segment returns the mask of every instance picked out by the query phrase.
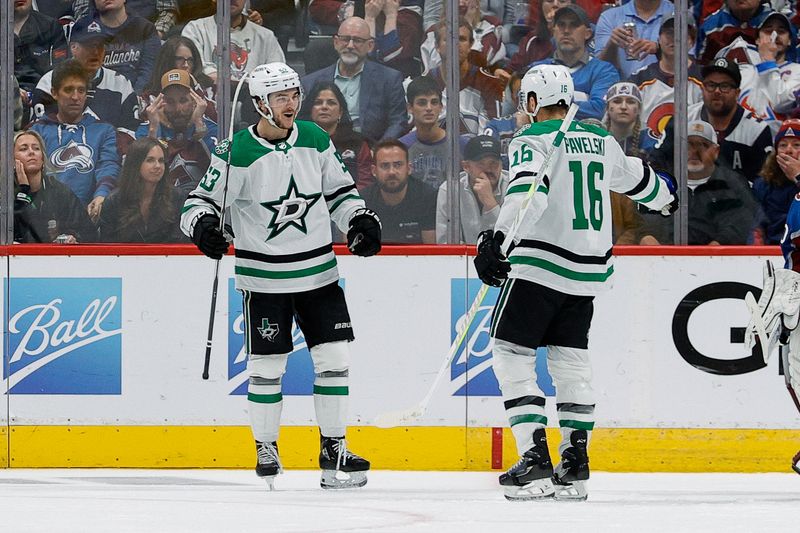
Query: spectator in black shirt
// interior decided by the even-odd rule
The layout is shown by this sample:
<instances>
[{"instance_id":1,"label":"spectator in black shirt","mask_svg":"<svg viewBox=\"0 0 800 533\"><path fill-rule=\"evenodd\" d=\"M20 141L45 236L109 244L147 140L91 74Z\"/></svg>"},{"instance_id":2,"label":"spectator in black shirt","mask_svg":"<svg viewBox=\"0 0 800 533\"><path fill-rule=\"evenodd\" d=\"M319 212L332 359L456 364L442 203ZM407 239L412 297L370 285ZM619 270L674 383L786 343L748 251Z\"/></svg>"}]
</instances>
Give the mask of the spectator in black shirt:
<instances>
[{"instance_id":1,"label":"spectator in black shirt","mask_svg":"<svg viewBox=\"0 0 800 533\"><path fill-rule=\"evenodd\" d=\"M67 58L67 44L63 30L56 20L32 9L32 0L17 0L14 4L14 56L15 62L14 73L22 90L21 94L25 107L31 106L27 96L27 92L32 92L42 75L51 70L52 66L59 61Z\"/></svg>"},{"instance_id":2,"label":"spectator in black shirt","mask_svg":"<svg viewBox=\"0 0 800 533\"><path fill-rule=\"evenodd\" d=\"M436 190L411 176L407 149L404 144L396 140L387 140L376 144L374 151L374 163L372 169L377 182L363 190L361 194L368 208L376 212L381 219L382 227L382 239L384 243L415 244L434 244L436 238L435 234Z\"/></svg>"}]
</instances>

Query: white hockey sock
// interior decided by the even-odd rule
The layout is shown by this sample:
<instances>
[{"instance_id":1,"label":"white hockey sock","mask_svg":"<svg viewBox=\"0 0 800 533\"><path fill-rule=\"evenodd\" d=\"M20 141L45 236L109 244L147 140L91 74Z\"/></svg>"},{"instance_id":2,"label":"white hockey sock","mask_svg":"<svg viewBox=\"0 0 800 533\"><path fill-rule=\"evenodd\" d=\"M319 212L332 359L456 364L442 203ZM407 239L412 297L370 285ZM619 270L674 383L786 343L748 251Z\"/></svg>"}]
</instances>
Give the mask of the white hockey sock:
<instances>
[{"instance_id":1,"label":"white hockey sock","mask_svg":"<svg viewBox=\"0 0 800 533\"><path fill-rule=\"evenodd\" d=\"M594 426L594 405L589 405L570 403L558 403L557 408L561 433L561 441L559 447L559 455L563 455L564 450L571 446L570 437L573 431L580 429L586 430L587 436L587 446Z\"/></svg>"},{"instance_id":2,"label":"white hockey sock","mask_svg":"<svg viewBox=\"0 0 800 533\"><path fill-rule=\"evenodd\" d=\"M256 440L262 442L277 442L279 430L282 405L281 378L270 379L251 375L248 386L248 411L253 435Z\"/></svg>"},{"instance_id":3,"label":"white hockey sock","mask_svg":"<svg viewBox=\"0 0 800 533\"><path fill-rule=\"evenodd\" d=\"M316 417L322 435L328 437L341 437L345 436L349 389L348 385L349 379L349 373L347 369L342 371L325 371L316 375L313 388Z\"/></svg>"},{"instance_id":4,"label":"white hockey sock","mask_svg":"<svg viewBox=\"0 0 800 533\"><path fill-rule=\"evenodd\" d=\"M533 435L534 431L547 425L547 418L545 414L545 398L540 396L523 396L523 397L505 400L504 405L520 456L533 447Z\"/></svg>"}]
</instances>

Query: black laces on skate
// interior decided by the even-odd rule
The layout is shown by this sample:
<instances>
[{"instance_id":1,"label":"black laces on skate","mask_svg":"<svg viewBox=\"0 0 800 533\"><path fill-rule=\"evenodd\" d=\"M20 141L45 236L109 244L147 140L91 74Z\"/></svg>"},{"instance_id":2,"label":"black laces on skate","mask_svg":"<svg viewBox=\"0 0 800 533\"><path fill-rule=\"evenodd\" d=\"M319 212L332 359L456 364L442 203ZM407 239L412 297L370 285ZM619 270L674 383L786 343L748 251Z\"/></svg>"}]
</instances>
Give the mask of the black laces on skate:
<instances>
[{"instance_id":1,"label":"black laces on skate","mask_svg":"<svg viewBox=\"0 0 800 533\"><path fill-rule=\"evenodd\" d=\"M278 466L279 473L283 472L282 464L279 458L277 448L270 443L266 442L261 442L257 448L257 461L262 464L275 462Z\"/></svg>"}]
</instances>

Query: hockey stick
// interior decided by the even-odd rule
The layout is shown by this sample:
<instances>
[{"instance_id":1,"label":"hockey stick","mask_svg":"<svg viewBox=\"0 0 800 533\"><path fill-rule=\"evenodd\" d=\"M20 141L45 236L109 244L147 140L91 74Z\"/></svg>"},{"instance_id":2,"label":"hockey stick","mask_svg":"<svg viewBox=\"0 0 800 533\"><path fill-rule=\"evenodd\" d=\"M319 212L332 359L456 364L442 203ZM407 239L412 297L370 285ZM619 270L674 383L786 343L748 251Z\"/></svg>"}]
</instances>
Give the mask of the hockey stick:
<instances>
[{"instance_id":1,"label":"hockey stick","mask_svg":"<svg viewBox=\"0 0 800 533\"><path fill-rule=\"evenodd\" d=\"M395 427L422 417L426 411L434 393L467 335L468 331L490 288L487 284L483 284L464 318L462 326L450 348L437 374L422 401L412 408L401 411L389 412L377 415L373 424L378 427ZM553 143L542 162L515 217L513 224L501 247L502 255L507 256L509 249L529 207L533 196L543 177L548 173L551 160L555 152L561 145L565 136L573 121L578 108L574 103L570 107L557 133Z\"/></svg>"},{"instance_id":2,"label":"hockey stick","mask_svg":"<svg viewBox=\"0 0 800 533\"><path fill-rule=\"evenodd\" d=\"M219 279L219 272L221 259L215 260L215 270L212 288L210 311L202 377L203 380L208 380L213 338L213 332L218 291ZM234 121L232 111L231 115L228 136L226 140L228 144L228 155L226 161L223 194L220 217L219 228L220 233L224 233L225 208L228 190L228 181L233 145ZM232 110L235 110L241 88L249 73L247 70L242 76L238 83L233 97Z\"/></svg>"}]
</instances>

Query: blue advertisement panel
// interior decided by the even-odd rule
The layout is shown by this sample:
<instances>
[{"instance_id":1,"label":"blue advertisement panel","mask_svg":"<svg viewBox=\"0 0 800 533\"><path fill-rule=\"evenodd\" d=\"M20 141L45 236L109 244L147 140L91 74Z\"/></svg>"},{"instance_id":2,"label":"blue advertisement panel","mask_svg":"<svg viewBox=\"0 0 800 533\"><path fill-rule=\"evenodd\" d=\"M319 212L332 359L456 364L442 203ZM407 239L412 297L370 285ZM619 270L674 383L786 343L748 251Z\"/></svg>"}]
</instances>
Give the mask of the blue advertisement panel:
<instances>
[{"instance_id":1,"label":"blue advertisement panel","mask_svg":"<svg viewBox=\"0 0 800 533\"><path fill-rule=\"evenodd\" d=\"M466 384L455 391L454 396L500 396L501 393L491 365L491 353L490 330L493 311L500 289L491 288L473 320L466 336L451 363L451 382L467 374ZM451 328L450 337L452 343L456 337L467 312L481 288L480 280L475 279L453 278L451 282ZM538 348L536 356L537 383L546 396L555 396L555 390L550 376L547 370L546 348Z\"/></svg>"},{"instance_id":2,"label":"blue advertisement panel","mask_svg":"<svg viewBox=\"0 0 800 533\"><path fill-rule=\"evenodd\" d=\"M8 380L9 394L118 395L122 393L122 278L12 278L9 283L7 324L9 337L9 348L3 369L3 377Z\"/></svg>"}]
</instances>

